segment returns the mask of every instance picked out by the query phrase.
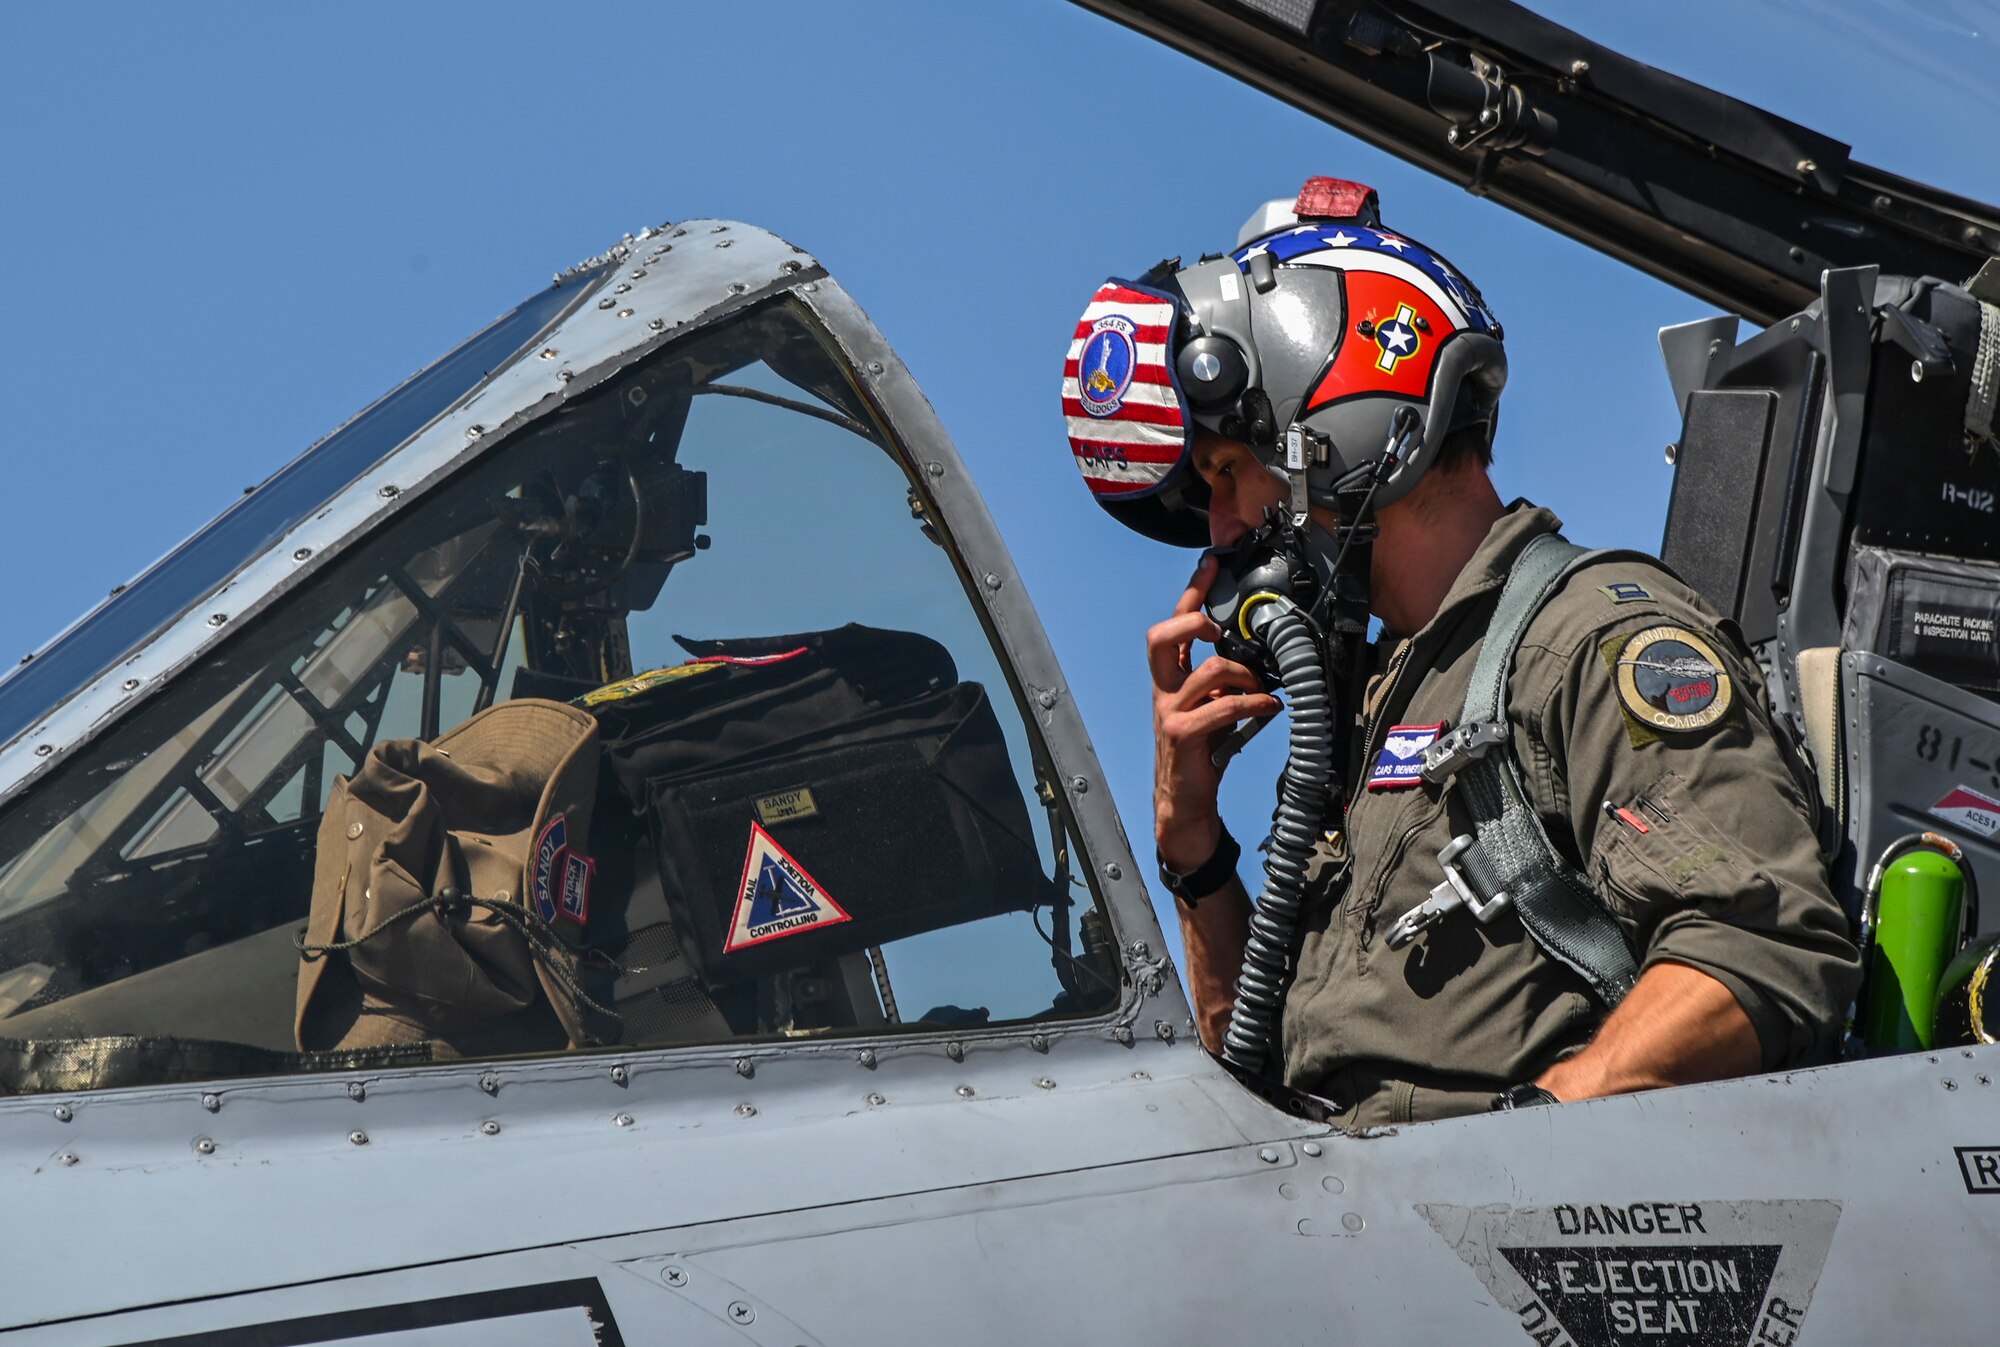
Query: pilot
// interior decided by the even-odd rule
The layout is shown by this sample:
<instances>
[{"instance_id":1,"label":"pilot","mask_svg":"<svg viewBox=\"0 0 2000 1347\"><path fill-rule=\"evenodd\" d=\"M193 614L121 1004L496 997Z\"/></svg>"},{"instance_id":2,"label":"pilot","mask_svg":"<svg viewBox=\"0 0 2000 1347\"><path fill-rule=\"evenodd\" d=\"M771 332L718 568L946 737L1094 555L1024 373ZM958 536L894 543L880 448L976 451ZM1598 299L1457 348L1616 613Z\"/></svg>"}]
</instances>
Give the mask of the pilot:
<instances>
[{"instance_id":1,"label":"pilot","mask_svg":"<svg viewBox=\"0 0 2000 1347\"><path fill-rule=\"evenodd\" d=\"M1073 450L1092 493L1119 520L1159 540L1226 551L1290 544L1323 588L1347 517L1374 525L1367 606L1383 625L1362 707L1341 707L1342 789L1316 822L1297 921L1278 957L1289 977L1266 1063L1290 1085L1324 1098L1348 1126L1395 1124L1724 1078L1808 1061L1830 1050L1861 972L1844 913L1829 891L1807 768L1775 728L1758 668L1729 624L1658 562L1629 553L1576 557L1550 510L1499 498L1488 472L1505 367L1501 327L1474 286L1437 254L1382 225L1372 188L1314 178L1295 202L1270 202L1250 218L1232 254L1101 287L1072 339L1064 402ZM1163 883L1175 894L1202 1041L1224 1051L1254 911L1218 803L1220 745L1280 705L1246 663L1195 651L1224 633L1204 606L1225 567L1206 553L1171 615L1147 633L1155 735L1155 834ZM1475 671L1490 641L1512 644L1488 654L1493 720L1469 722ZM1546 596L1501 598L1538 557ZM1496 859L1501 834L1532 842Z\"/></svg>"}]
</instances>

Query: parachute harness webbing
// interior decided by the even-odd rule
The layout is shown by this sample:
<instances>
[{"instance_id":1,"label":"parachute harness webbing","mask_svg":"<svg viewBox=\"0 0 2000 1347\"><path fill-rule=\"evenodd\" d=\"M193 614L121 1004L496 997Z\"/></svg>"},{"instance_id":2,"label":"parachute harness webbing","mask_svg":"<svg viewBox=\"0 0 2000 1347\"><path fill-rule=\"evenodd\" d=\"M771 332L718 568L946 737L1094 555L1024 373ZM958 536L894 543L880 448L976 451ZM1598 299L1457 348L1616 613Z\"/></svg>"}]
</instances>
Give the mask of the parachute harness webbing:
<instances>
[{"instance_id":1,"label":"parachute harness webbing","mask_svg":"<svg viewBox=\"0 0 2000 1347\"><path fill-rule=\"evenodd\" d=\"M1556 851L1524 788L1510 734L1489 752L1461 767L1455 775L1474 822L1475 842L1458 860L1466 880L1485 899L1506 892L1526 929L1545 952L1583 977L1606 1006L1615 1006L1637 981L1637 964L1618 923L1583 877ZM1517 648L1532 618L1567 576L1584 565L1628 554L1585 550L1551 533L1534 539L1517 560L1503 588L1472 675L1460 724L1507 724L1507 688Z\"/></svg>"},{"instance_id":2,"label":"parachute harness webbing","mask_svg":"<svg viewBox=\"0 0 2000 1347\"><path fill-rule=\"evenodd\" d=\"M2000 401L2000 307L1981 299L1979 339L1973 362L1966 415L1966 428L1975 438L1991 440L1996 436L1994 420L1996 401Z\"/></svg>"}]
</instances>

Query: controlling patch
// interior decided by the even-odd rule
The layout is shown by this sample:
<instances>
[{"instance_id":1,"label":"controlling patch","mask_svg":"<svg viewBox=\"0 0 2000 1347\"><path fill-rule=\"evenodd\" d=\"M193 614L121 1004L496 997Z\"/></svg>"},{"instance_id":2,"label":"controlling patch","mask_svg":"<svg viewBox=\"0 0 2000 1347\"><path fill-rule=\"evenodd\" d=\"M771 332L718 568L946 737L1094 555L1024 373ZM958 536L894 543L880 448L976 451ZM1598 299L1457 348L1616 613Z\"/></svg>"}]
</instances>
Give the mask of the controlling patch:
<instances>
[{"instance_id":1,"label":"controlling patch","mask_svg":"<svg viewBox=\"0 0 2000 1347\"><path fill-rule=\"evenodd\" d=\"M1445 729L1445 722L1427 725L1399 725L1390 727L1366 782L1366 790L1377 791L1404 788L1420 784L1424 753Z\"/></svg>"},{"instance_id":2,"label":"controlling patch","mask_svg":"<svg viewBox=\"0 0 2000 1347\"><path fill-rule=\"evenodd\" d=\"M1730 709L1734 695L1733 684L1713 646L1707 640L1682 626L1662 625L1643 630L1622 641L1610 663L1621 706L1627 716L1656 733L1671 734L1696 731L1717 723Z\"/></svg>"},{"instance_id":3,"label":"controlling patch","mask_svg":"<svg viewBox=\"0 0 2000 1347\"><path fill-rule=\"evenodd\" d=\"M725 954L814 928L848 922L851 917L759 823L753 822L744 868L725 946Z\"/></svg>"}]
</instances>

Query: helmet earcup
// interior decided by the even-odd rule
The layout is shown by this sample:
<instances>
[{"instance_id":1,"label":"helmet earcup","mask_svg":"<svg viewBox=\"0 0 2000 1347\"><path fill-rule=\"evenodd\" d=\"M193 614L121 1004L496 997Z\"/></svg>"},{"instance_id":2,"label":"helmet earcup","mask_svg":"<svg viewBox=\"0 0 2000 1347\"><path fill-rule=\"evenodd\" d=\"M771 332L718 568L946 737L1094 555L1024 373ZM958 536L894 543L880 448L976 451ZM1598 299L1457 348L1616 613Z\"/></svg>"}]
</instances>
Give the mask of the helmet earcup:
<instances>
[{"instance_id":1,"label":"helmet earcup","mask_svg":"<svg viewBox=\"0 0 2000 1347\"><path fill-rule=\"evenodd\" d=\"M1249 366L1241 348L1228 337L1205 334L1181 345L1176 361L1182 390L1196 410L1211 411L1229 406L1243 391L1249 379Z\"/></svg>"}]
</instances>

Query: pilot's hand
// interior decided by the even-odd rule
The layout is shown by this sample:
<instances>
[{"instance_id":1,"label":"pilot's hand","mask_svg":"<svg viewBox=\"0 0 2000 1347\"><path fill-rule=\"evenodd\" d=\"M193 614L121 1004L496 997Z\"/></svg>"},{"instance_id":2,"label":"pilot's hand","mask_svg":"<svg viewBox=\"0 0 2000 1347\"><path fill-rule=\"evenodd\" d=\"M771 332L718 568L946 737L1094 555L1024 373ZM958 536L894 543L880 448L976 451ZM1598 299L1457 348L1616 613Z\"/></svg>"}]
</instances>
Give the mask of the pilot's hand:
<instances>
[{"instance_id":1,"label":"pilot's hand","mask_svg":"<svg viewBox=\"0 0 2000 1347\"><path fill-rule=\"evenodd\" d=\"M1149 629L1146 648L1153 685L1153 720L1155 739L1155 836L1161 856L1176 871L1192 870L1209 860L1219 843L1221 830L1217 799L1221 770L1213 764L1211 754L1230 731L1247 718L1269 718L1281 708L1276 698L1262 691L1256 677L1241 664L1216 656L1193 666L1190 648L1196 640L1213 641L1221 630L1201 609L1202 600L1217 574L1218 561L1205 555L1170 617Z\"/></svg>"}]
</instances>

